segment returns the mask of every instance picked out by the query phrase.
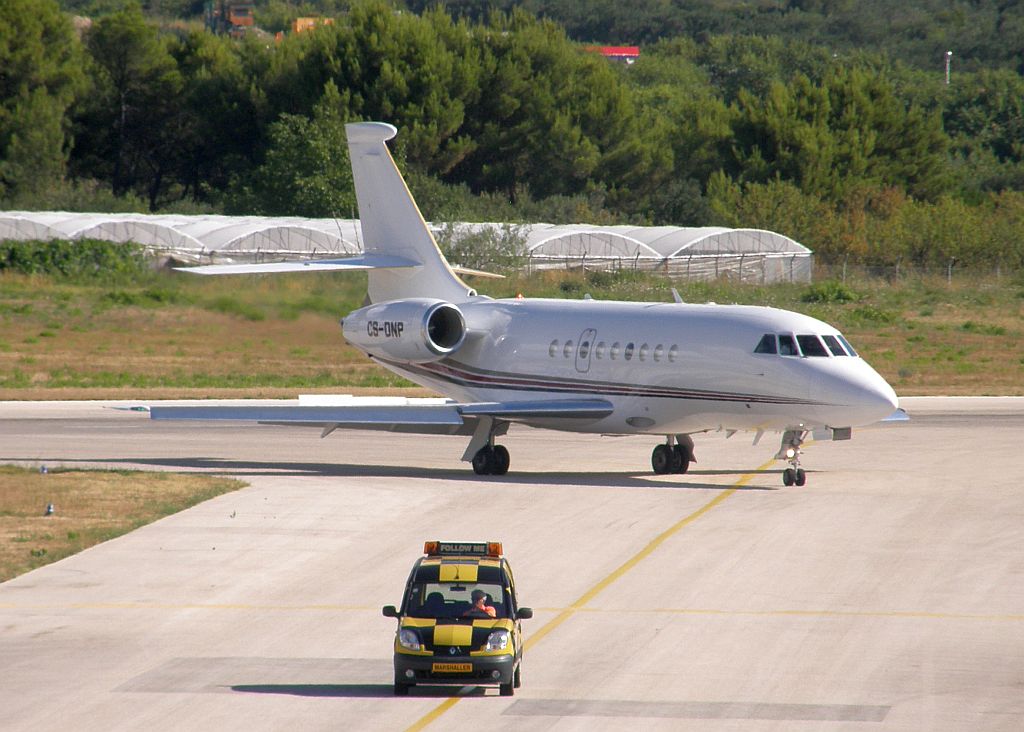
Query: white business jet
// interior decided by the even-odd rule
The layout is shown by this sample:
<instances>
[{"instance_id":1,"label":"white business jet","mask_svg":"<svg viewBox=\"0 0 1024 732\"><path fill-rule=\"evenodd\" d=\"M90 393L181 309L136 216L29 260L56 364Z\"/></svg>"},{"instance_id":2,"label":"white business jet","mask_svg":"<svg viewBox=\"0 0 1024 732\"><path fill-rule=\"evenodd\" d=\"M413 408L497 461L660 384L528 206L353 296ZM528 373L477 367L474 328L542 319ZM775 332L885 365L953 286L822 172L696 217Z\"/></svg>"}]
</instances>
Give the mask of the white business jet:
<instances>
[{"instance_id":1,"label":"white business jet","mask_svg":"<svg viewBox=\"0 0 1024 732\"><path fill-rule=\"evenodd\" d=\"M359 400L328 406L153 407L152 419L245 420L271 424L319 426L324 437L339 427L470 436L463 458L481 475L504 475L511 465L508 449L494 441L516 423L551 429L611 435L649 434L665 438L652 452L654 473L685 473L693 459L693 434L719 430L755 432L755 445L766 430L784 433L777 458L790 461L782 476L786 485L804 485L807 476L800 466L801 443L811 434L820 439L849 440L852 428L890 419L905 419L892 388L831 325L797 313L766 307L706 304L656 303L518 298L498 300L476 294L444 259L385 144L398 130L389 124L371 122L346 125L364 244L364 256L301 262L194 267L187 271L210 274L368 270L367 304L342 320L344 337L376 362L407 379L445 395L446 399L370 403Z\"/></svg>"}]
</instances>

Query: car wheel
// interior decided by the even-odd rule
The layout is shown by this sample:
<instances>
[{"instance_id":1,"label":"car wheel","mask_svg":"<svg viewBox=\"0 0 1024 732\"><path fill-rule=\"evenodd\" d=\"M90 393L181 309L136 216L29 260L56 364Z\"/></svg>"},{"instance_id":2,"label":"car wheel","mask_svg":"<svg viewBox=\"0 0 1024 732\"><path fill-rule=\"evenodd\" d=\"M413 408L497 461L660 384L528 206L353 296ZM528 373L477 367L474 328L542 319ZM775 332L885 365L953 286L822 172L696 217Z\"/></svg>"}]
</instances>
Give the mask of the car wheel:
<instances>
[{"instance_id":1,"label":"car wheel","mask_svg":"<svg viewBox=\"0 0 1024 732\"><path fill-rule=\"evenodd\" d=\"M408 684L396 682L394 685L394 696L407 696L409 692L410 685Z\"/></svg>"},{"instance_id":2,"label":"car wheel","mask_svg":"<svg viewBox=\"0 0 1024 732\"><path fill-rule=\"evenodd\" d=\"M514 685L511 681L509 684L500 684L500 696L514 696Z\"/></svg>"},{"instance_id":3,"label":"car wheel","mask_svg":"<svg viewBox=\"0 0 1024 732\"><path fill-rule=\"evenodd\" d=\"M521 688L521 664L515 668L513 679L513 688Z\"/></svg>"}]
</instances>

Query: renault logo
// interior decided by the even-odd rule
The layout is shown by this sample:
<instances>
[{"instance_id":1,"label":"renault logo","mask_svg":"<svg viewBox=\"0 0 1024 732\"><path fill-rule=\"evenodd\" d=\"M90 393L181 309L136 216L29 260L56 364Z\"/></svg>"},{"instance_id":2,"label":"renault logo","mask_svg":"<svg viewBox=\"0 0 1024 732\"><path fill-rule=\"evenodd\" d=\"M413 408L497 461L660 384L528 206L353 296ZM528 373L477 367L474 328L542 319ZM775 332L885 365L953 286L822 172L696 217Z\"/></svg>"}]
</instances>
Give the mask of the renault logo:
<instances>
[{"instance_id":1,"label":"renault logo","mask_svg":"<svg viewBox=\"0 0 1024 732\"><path fill-rule=\"evenodd\" d=\"M450 647L449 650L449 654L453 656L458 654L459 650L457 647Z\"/></svg>"}]
</instances>

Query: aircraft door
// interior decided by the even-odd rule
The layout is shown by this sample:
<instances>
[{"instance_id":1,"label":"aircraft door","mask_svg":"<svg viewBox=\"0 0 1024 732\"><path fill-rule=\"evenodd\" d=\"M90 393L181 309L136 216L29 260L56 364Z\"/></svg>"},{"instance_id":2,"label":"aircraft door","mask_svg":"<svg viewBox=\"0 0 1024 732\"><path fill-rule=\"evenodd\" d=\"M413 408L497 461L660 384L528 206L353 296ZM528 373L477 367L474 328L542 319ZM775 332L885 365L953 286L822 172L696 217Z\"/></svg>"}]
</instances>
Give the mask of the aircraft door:
<instances>
[{"instance_id":1,"label":"aircraft door","mask_svg":"<svg viewBox=\"0 0 1024 732\"><path fill-rule=\"evenodd\" d=\"M595 341L596 333L596 329L586 329L580 335L576 352L575 366L577 371L581 373L585 373L589 371L590 363Z\"/></svg>"}]
</instances>

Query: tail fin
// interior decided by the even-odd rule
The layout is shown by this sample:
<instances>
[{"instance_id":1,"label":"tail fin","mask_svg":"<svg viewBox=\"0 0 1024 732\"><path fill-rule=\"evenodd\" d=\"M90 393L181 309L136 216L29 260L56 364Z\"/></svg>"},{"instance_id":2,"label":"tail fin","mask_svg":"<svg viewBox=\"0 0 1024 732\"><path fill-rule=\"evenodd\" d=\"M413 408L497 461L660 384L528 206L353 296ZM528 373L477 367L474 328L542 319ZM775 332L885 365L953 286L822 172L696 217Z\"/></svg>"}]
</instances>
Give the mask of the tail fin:
<instances>
[{"instance_id":1,"label":"tail fin","mask_svg":"<svg viewBox=\"0 0 1024 732\"><path fill-rule=\"evenodd\" d=\"M397 129L391 125L378 122L365 122L345 125L365 250L366 255L380 255L395 256L417 262L421 266L408 269L371 269L368 273L368 298L372 303L402 298L429 297L455 302L465 301L472 293L472 289L459 279L441 253L385 143L397 134Z\"/></svg>"}]
</instances>

